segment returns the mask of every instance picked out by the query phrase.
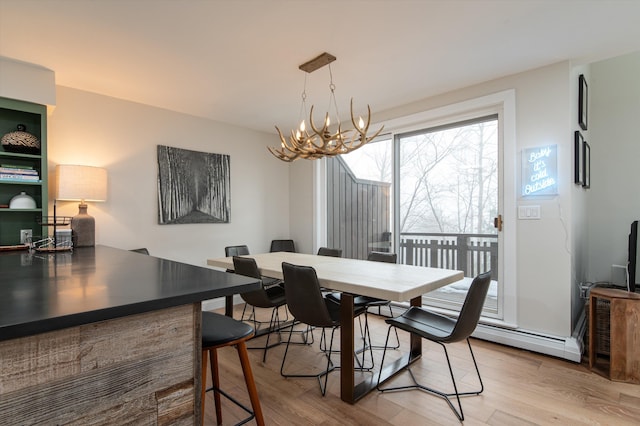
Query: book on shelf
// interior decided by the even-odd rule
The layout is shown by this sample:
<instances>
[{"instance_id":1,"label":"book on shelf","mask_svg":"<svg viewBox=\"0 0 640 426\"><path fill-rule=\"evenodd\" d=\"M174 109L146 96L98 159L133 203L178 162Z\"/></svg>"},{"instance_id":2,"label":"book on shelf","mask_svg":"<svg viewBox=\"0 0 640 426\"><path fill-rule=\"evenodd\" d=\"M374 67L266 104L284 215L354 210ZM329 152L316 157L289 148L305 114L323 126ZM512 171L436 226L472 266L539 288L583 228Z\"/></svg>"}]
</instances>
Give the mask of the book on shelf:
<instances>
[{"instance_id":1,"label":"book on shelf","mask_svg":"<svg viewBox=\"0 0 640 426\"><path fill-rule=\"evenodd\" d=\"M0 180L24 181L35 182L41 181L40 180L38 175L13 174L10 174L2 172L0 172Z\"/></svg>"},{"instance_id":2,"label":"book on shelf","mask_svg":"<svg viewBox=\"0 0 640 426\"><path fill-rule=\"evenodd\" d=\"M37 175L38 175L38 171L34 169L30 168L22 168L11 166L2 165L1 167L0 165L0 173L11 174Z\"/></svg>"},{"instance_id":3,"label":"book on shelf","mask_svg":"<svg viewBox=\"0 0 640 426\"><path fill-rule=\"evenodd\" d=\"M4 164L0 163L0 167L4 167L22 169L33 169L34 167L30 165L14 164Z\"/></svg>"}]
</instances>

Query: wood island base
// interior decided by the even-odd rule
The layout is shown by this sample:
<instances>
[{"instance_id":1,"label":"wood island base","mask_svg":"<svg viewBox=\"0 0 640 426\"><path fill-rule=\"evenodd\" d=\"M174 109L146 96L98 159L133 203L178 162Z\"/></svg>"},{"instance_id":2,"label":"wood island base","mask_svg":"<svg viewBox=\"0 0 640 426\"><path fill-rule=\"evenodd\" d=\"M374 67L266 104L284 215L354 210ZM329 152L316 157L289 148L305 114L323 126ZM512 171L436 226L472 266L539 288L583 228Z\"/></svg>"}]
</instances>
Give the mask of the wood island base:
<instances>
[{"instance_id":1,"label":"wood island base","mask_svg":"<svg viewBox=\"0 0 640 426\"><path fill-rule=\"evenodd\" d=\"M23 424L190 424L200 424L200 337L201 303L194 303L13 339L0 342L2 361L0 365L0 424L14 425Z\"/></svg>"}]
</instances>

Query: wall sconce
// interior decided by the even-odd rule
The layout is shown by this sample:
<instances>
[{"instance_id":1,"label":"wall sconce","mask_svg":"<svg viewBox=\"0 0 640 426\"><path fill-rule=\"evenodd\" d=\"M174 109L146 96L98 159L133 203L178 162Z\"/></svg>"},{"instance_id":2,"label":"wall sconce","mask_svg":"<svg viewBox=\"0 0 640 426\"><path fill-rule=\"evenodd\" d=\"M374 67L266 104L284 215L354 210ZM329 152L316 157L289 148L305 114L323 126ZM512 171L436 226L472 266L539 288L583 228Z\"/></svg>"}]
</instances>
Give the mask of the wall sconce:
<instances>
[{"instance_id":1,"label":"wall sconce","mask_svg":"<svg viewBox=\"0 0 640 426\"><path fill-rule=\"evenodd\" d=\"M107 195L107 172L104 168L76 165L57 165L55 177L56 185L56 200L75 201L80 201L78 215L74 216L71 221L71 228L75 238L74 246L78 247L95 246L95 219L87 213L87 205L84 201L101 202L106 201Z\"/></svg>"}]
</instances>

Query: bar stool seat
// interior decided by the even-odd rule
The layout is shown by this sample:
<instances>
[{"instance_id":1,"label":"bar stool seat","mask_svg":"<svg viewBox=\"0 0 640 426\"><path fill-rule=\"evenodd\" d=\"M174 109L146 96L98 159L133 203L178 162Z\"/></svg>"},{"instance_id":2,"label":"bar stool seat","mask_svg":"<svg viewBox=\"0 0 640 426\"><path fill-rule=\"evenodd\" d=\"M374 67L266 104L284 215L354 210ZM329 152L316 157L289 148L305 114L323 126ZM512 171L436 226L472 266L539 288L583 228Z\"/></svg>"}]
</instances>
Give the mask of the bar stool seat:
<instances>
[{"instance_id":1,"label":"bar stool seat","mask_svg":"<svg viewBox=\"0 0 640 426\"><path fill-rule=\"evenodd\" d=\"M206 391L213 390L216 409L216 417L218 425L222 424L221 404L220 395L224 396L247 412L250 416L237 424L243 424L255 418L257 425L264 425L264 420L250 363L246 343L254 334L254 329L249 325L227 316L205 311L202 315L202 379L201 402L201 415L204 422L204 404ZM227 346L235 346L237 350L244 376L252 407L252 411L220 389L219 372L217 358L217 349ZM207 352L210 358L212 387L207 389L206 384L207 365L206 358Z\"/></svg>"}]
</instances>

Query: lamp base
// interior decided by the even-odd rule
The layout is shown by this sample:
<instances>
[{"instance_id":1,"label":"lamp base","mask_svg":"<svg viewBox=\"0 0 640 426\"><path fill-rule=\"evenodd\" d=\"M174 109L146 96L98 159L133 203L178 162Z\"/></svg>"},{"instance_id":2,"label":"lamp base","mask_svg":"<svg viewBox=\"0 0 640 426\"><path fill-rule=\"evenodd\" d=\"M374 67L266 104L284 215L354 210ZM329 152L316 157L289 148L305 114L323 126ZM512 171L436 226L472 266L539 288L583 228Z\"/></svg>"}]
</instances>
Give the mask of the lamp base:
<instances>
[{"instance_id":1,"label":"lamp base","mask_svg":"<svg viewBox=\"0 0 640 426\"><path fill-rule=\"evenodd\" d=\"M79 213L71 219L71 228L73 235L73 242L74 247L90 247L95 246L95 218L91 216L87 213L87 204L81 203L79 206Z\"/></svg>"}]
</instances>

